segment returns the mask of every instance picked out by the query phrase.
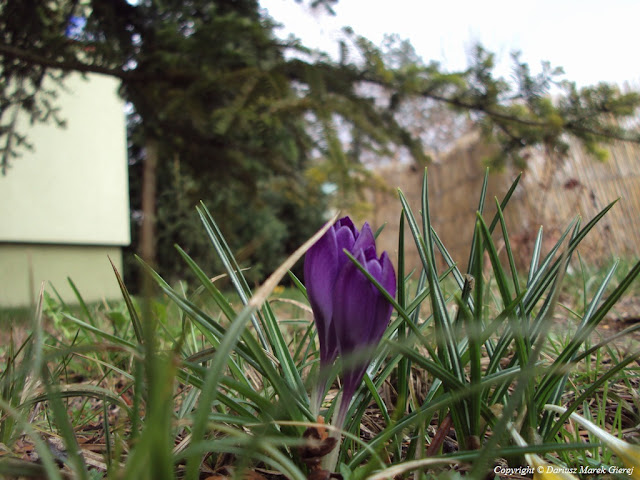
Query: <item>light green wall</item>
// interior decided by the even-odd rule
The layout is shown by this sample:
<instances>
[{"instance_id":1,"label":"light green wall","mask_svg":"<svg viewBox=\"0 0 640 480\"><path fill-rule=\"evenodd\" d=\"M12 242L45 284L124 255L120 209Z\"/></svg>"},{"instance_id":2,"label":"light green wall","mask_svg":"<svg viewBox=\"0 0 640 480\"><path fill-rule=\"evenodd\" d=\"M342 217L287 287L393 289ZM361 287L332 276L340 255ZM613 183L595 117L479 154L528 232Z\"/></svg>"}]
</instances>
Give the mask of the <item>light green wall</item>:
<instances>
[{"instance_id":1,"label":"light green wall","mask_svg":"<svg viewBox=\"0 0 640 480\"><path fill-rule=\"evenodd\" d=\"M12 159L11 167L5 176L0 175L0 242L113 245L127 245L130 241L126 133L124 102L117 96L118 80L100 75L90 75L86 80L76 74L65 79L65 90L60 90L56 103L60 108L59 116L66 121L66 128L57 127L54 122L32 125L21 115L17 131L25 134L34 147L33 151L22 151L22 157Z\"/></svg>"},{"instance_id":2,"label":"light green wall","mask_svg":"<svg viewBox=\"0 0 640 480\"><path fill-rule=\"evenodd\" d=\"M120 297L120 291L113 270L109 261L109 256L120 272L122 271L122 255L120 247L55 245L38 245L0 244L0 269L2 280L0 291L0 307L14 307L30 305L37 297L41 283L45 281L45 290L53 294L51 283L66 302L78 303L67 279L71 278L85 301L90 302Z\"/></svg>"},{"instance_id":3,"label":"light green wall","mask_svg":"<svg viewBox=\"0 0 640 480\"><path fill-rule=\"evenodd\" d=\"M74 73L67 78L55 104L60 108L59 116L66 122L66 128L60 128L53 123L30 125L26 117L19 116L18 131L26 135L34 147L33 151L22 151L22 156L12 159L11 167L5 176L0 175L0 307L24 306L29 304L42 281L53 283L65 300L75 301L66 277L71 277L87 302L121 296L107 254L119 268L122 262L121 247L130 244L127 148L124 102L116 95L119 83L116 79L99 75L88 75L86 80Z\"/></svg>"}]
</instances>

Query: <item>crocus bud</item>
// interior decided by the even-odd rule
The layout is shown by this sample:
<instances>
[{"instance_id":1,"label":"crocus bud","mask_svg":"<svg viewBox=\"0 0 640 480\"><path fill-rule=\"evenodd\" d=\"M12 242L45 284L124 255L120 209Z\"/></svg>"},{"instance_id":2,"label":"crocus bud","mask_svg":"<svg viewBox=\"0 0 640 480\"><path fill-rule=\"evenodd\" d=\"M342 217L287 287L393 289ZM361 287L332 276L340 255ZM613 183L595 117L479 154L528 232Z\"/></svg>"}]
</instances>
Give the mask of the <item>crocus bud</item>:
<instances>
[{"instance_id":1,"label":"crocus bud","mask_svg":"<svg viewBox=\"0 0 640 480\"><path fill-rule=\"evenodd\" d=\"M339 355L344 357L358 350L374 347L380 340L389 322L392 306L372 283L345 254L345 250L352 254L391 296L395 296L396 284L394 268L385 251L377 257L374 234L366 222L359 233L349 217L344 217L336 222L327 232L305 255L304 279L319 338L321 367L331 365ZM346 407L362 380L368 361L351 364L342 371L343 387L342 410Z\"/></svg>"}]
</instances>

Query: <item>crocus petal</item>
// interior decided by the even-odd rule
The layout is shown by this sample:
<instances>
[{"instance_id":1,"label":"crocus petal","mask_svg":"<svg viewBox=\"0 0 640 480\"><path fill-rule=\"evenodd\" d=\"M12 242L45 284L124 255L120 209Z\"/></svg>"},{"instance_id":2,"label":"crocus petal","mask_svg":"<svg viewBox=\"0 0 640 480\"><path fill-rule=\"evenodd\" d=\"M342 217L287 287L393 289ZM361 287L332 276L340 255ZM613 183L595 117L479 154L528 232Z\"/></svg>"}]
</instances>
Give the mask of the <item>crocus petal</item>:
<instances>
[{"instance_id":1,"label":"crocus petal","mask_svg":"<svg viewBox=\"0 0 640 480\"><path fill-rule=\"evenodd\" d=\"M389 322L392 308L389 302L352 261L339 272L335 288L334 323L339 345L339 354L347 360L343 366L342 378L343 384L341 405L336 418L336 425L342 426L352 398L361 383L371 359L357 357L358 349L371 349L379 342ZM395 296L395 274L386 253L379 261L375 256L375 249L373 249L373 259L371 259L371 248L367 248L368 252L361 250L355 253L356 258L380 284L389 286L389 293ZM372 351L363 351L364 356L370 356ZM354 355L349 359L350 353Z\"/></svg>"},{"instance_id":2,"label":"crocus petal","mask_svg":"<svg viewBox=\"0 0 640 480\"><path fill-rule=\"evenodd\" d=\"M336 247L338 252L341 252L345 249L349 251L352 251L355 241L357 234L357 229L355 232L350 229L345 227L342 227L335 230L336 242Z\"/></svg>"},{"instance_id":3,"label":"crocus petal","mask_svg":"<svg viewBox=\"0 0 640 480\"><path fill-rule=\"evenodd\" d=\"M387 327L392 311L392 306L382 294L359 269L354 263L350 262L341 269L336 280L334 299L333 322L338 340L340 355L348 354L360 347L369 347L378 343ZM366 252L361 250L355 253L356 258L379 283L394 297L396 288L394 268L385 252L379 261L375 256L375 248L373 252L373 260L366 261L372 255L370 246Z\"/></svg>"},{"instance_id":4,"label":"crocus petal","mask_svg":"<svg viewBox=\"0 0 640 480\"><path fill-rule=\"evenodd\" d=\"M379 260L376 255L375 248L373 247L369 247L363 252L364 254L365 261L363 265L366 269L369 274L379 282L382 277L382 266Z\"/></svg>"},{"instance_id":5,"label":"crocus petal","mask_svg":"<svg viewBox=\"0 0 640 480\"><path fill-rule=\"evenodd\" d=\"M338 255L336 235L334 229L330 229L306 253L304 265L304 277L310 304L314 314L314 319L319 336L321 361L324 364L331 363L337 354L337 343L335 334L331 326L333 311L333 289L338 272Z\"/></svg>"},{"instance_id":6,"label":"crocus petal","mask_svg":"<svg viewBox=\"0 0 640 480\"><path fill-rule=\"evenodd\" d=\"M369 247L373 247L375 253L375 238L369 224L365 222L357 238L352 251L355 252L368 249Z\"/></svg>"},{"instance_id":7,"label":"crocus petal","mask_svg":"<svg viewBox=\"0 0 640 480\"><path fill-rule=\"evenodd\" d=\"M341 427L344 422L348 408L355 392L361 383L369 362L367 358L357 358L358 349L371 347L370 341L371 331L376 318L376 296L371 283L353 263L349 262L343 268L336 279L334 313L333 321L338 341L338 347L341 358L345 360L342 366L342 398L336 418L335 425ZM364 263L364 255L361 250L356 258L360 263Z\"/></svg>"},{"instance_id":8,"label":"crocus petal","mask_svg":"<svg viewBox=\"0 0 640 480\"><path fill-rule=\"evenodd\" d=\"M343 385L342 392L342 397L335 421L335 426L342 428L352 399L358 387L361 383L367 368L366 362L365 364L344 372L342 376Z\"/></svg>"},{"instance_id":9,"label":"crocus petal","mask_svg":"<svg viewBox=\"0 0 640 480\"><path fill-rule=\"evenodd\" d=\"M376 317L375 313L377 296L375 289L371 283L358 268L350 261L340 271L336 280L334 295L334 301L333 320L341 354L348 354L360 346L366 346L369 342L369 334ZM361 251L357 253L356 258L360 263L364 263L364 255Z\"/></svg>"},{"instance_id":10,"label":"crocus petal","mask_svg":"<svg viewBox=\"0 0 640 480\"><path fill-rule=\"evenodd\" d=\"M344 253L349 252L380 285L394 298L396 293L395 272L386 252L377 257L374 235L369 224L365 222L360 233L348 216L336 221L332 228L306 253L304 277L310 303L313 311L320 344L321 365L332 364L338 355L346 357L359 351L364 352L360 358L356 355L342 364L343 400L338 413L341 425L352 397L359 386L370 360L371 349L379 342L389 322L392 307L387 299ZM320 392L325 388L321 385Z\"/></svg>"},{"instance_id":11,"label":"crocus petal","mask_svg":"<svg viewBox=\"0 0 640 480\"><path fill-rule=\"evenodd\" d=\"M341 226L335 229L337 248L337 271L339 271L346 263L350 261L344 252L346 250L352 252L358 233L357 229L351 223L345 226Z\"/></svg>"},{"instance_id":12,"label":"crocus petal","mask_svg":"<svg viewBox=\"0 0 640 480\"><path fill-rule=\"evenodd\" d=\"M375 317L373 324L369 341L370 344L377 344L383 336L389 322L393 308L387 299L376 289L376 298ZM378 282L382 285L392 298L395 298L396 290L396 281L395 272L392 263L384 251L380 259L381 269L380 278L375 277Z\"/></svg>"},{"instance_id":13,"label":"crocus petal","mask_svg":"<svg viewBox=\"0 0 640 480\"><path fill-rule=\"evenodd\" d=\"M386 252L383 252L380 258L380 262L382 267L382 274L381 279L378 279L379 283L382 285L392 298L395 298L397 285L395 271L393 265Z\"/></svg>"},{"instance_id":14,"label":"crocus petal","mask_svg":"<svg viewBox=\"0 0 640 480\"><path fill-rule=\"evenodd\" d=\"M353 222L349 216L345 216L336 221L334 228L337 229L341 227L346 227L352 231L355 237L356 235L357 237L357 229L353 223Z\"/></svg>"}]
</instances>

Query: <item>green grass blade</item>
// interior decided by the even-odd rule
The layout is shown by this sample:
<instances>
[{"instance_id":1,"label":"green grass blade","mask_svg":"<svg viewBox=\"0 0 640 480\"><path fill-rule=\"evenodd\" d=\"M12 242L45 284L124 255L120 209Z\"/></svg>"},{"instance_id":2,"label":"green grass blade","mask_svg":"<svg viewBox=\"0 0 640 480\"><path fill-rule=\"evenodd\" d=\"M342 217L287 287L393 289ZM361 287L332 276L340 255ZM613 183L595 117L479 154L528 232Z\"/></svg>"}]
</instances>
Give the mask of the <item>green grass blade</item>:
<instances>
[{"instance_id":1,"label":"green grass blade","mask_svg":"<svg viewBox=\"0 0 640 480\"><path fill-rule=\"evenodd\" d=\"M70 465L75 477L81 480L89 480L89 475L74 431L70 420L58 386L53 384L53 380L50 375L47 367L43 368L42 380L45 386L46 394L46 400L51 410L61 438L64 442Z\"/></svg>"},{"instance_id":2,"label":"green grass blade","mask_svg":"<svg viewBox=\"0 0 640 480\"><path fill-rule=\"evenodd\" d=\"M481 409L484 393L473 388L479 385L482 379L482 353L483 305L484 286L483 271L483 259L482 234L479 223L477 221L475 231L476 242L472 249L473 259L470 263L470 273L474 279L475 284L473 288L475 309L472 315L468 316L465 325L467 332L471 387L474 392L469 398L470 434L479 440L481 419ZM464 305L467 303L463 297L460 302Z\"/></svg>"},{"instance_id":3,"label":"green grass blade","mask_svg":"<svg viewBox=\"0 0 640 480\"><path fill-rule=\"evenodd\" d=\"M263 324L266 328L266 337L273 349L275 356L282 371L283 378L288 382L290 386L300 392L304 392L304 385L287 345L283 337L276 319L269 305L265 303L263 307ZM181 248L176 246L180 254L198 278L203 286L211 295L227 317L231 320L235 317L235 313L225 297L213 284L195 262Z\"/></svg>"},{"instance_id":4,"label":"green grass blade","mask_svg":"<svg viewBox=\"0 0 640 480\"><path fill-rule=\"evenodd\" d=\"M405 288L406 284L405 273L405 263L404 246L405 238L404 234L405 224L404 213L401 212L399 223L398 248L397 271L397 297L398 303L401 309L406 310L407 294ZM407 407L408 395L408 384L410 376L411 364L408 358L404 357L400 360L398 367L398 396L396 404L396 411L403 414ZM398 326L398 342L403 343L407 337L409 328L405 325ZM396 445L400 444L401 438L396 438Z\"/></svg>"},{"instance_id":5,"label":"green grass blade","mask_svg":"<svg viewBox=\"0 0 640 480\"><path fill-rule=\"evenodd\" d=\"M207 314L186 298L177 292L156 272L139 258L138 259L146 270L155 280L168 297L179 306L179 308L192 318L196 323L204 328L213 335L218 341L226 334L227 330ZM256 361L254 355L249 347L244 344L237 345L237 353L246 361L263 374L264 373ZM232 320L236 318L235 312L229 314ZM245 341L251 336L247 334Z\"/></svg>"},{"instance_id":6,"label":"green grass blade","mask_svg":"<svg viewBox=\"0 0 640 480\"><path fill-rule=\"evenodd\" d=\"M584 327L590 331L593 330L589 323L606 289L617 268L619 261L616 261L604 279L586 310L576 335L581 336L581 331ZM551 385L541 387L541 392L537 399L540 404L544 404L548 403L555 404L559 403L564 393L566 384L568 380L568 372L563 375L555 375L554 377L556 384L553 391L546 390L543 392L542 388L551 388ZM553 421L553 416L546 411L539 427L540 434L544 436L548 430L552 427ZM567 357L565 361L567 366L575 360L576 351L571 356ZM544 398L545 394L549 394L547 398Z\"/></svg>"},{"instance_id":7,"label":"green grass blade","mask_svg":"<svg viewBox=\"0 0 640 480\"><path fill-rule=\"evenodd\" d=\"M528 312L531 310L542 294L546 287L550 285L554 276L556 275L561 264L561 258L559 258L545 271L546 267L551 261L554 253L566 236L571 226L569 227L558 241L556 245L548 255L540 268L536 273L530 285L529 292L523 301ZM584 238L617 202L617 200L608 205L595 216L587 225L574 235L566 251L570 256Z\"/></svg>"},{"instance_id":8,"label":"green grass blade","mask_svg":"<svg viewBox=\"0 0 640 480\"><path fill-rule=\"evenodd\" d=\"M118 336L110 334L106 332L102 329L89 324L63 311L62 316L71 321L77 325L81 328L94 334L99 338L102 338L109 341L114 344L118 344L134 349L136 348L136 345Z\"/></svg>"},{"instance_id":9,"label":"green grass blade","mask_svg":"<svg viewBox=\"0 0 640 480\"><path fill-rule=\"evenodd\" d=\"M50 401L52 396L56 401L68 398L94 398L98 400L106 398L112 403L123 409L125 412L129 413L129 409L126 403L120 398L109 390L104 388L92 385L69 385L62 387L57 386L51 391L46 391L40 394L31 396L23 405L31 405L43 402Z\"/></svg>"},{"instance_id":10,"label":"green grass blade","mask_svg":"<svg viewBox=\"0 0 640 480\"><path fill-rule=\"evenodd\" d=\"M111 258L109 258L109 262L110 262L117 280L119 286L129 314L137 341L141 344L143 341L143 328L139 316L132 299L121 276Z\"/></svg>"},{"instance_id":11,"label":"green grass blade","mask_svg":"<svg viewBox=\"0 0 640 480\"><path fill-rule=\"evenodd\" d=\"M482 234L485 247L485 250L488 252L494 274L500 294L502 298L503 305L508 305L512 300L512 296L507 278L501 264L497 250L491 236L489 229L481 216L477 214L477 218L480 225L480 230Z\"/></svg>"},{"instance_id":12,"label":"green grass blade","mask_svg":"<svg viewBox=\"0 0 640 480\"><path fill-rule=\"evenodd\" d=\"M535 272L529 272L529 278L528 285L529 293L525 298L523 302L527 311L527 314L531 312L541 297L543 293L551 284L558 270L560 264L557 260L552 264L553 261L562 244L571 231L580 223L577 217L569 224L554 246L545 257L540 265Z\"/></svg>"},{"instance_id":13,"label":"green grass blade","mask_svg":"<svg viewBox=\"0 0 640 480\"><path fill-rule=\"evenodd\" d=\"M197 210L206 231L223 265L243 304L248 305L249 299L251 292L231 251L211 214L202 202ZM270 352L270 346L267 340L264 332L254 313L250 319L258 335L260 341L264 349Z\"/></svg>"},{"instance_id":14,"label":"green grass blade","mask_svg":"<svg viewBox=\"0 0 640 480\"><path fill-rule=\"evenodd\" d=\"M479 239L478 234L479 234L478 230L474 228L474 230L471 242L469 258L468 261L467 272L471 273L475 270L473 263L475 262L476 258L475 252L477 247L477 243ZM481 190L479 202L477 210L478 214L482 215L484 211L484 207L487 190L489 174L489 168L485 169L485 173Z\"/></svg>"},{"instance_id":15,"label":"green grass blade","mask_svg":"<svg viewBox=\"0 0 640 480\"><path fill-rule=\"evenodd\" d=\"M418 248L424 248L425 252L427 280L431 291L431 301L436 329L437 341L442 342L443 351L441 359L446 360L449 366L460 380L464 379L465 375L460 364L460 354L446 306L444 296L438 280L433 243L433 238L428 197L428 179L427 172L425 168L422 190L422 209L423 237L415 238L419 243ZM410 223L409 212L404 211Z\"/></svg>"},{"instance_id":16,"label":"green grass blade","mask_svg":"<svg viewBox=\"0 0 640 480\"><path fill-rule=\"evenodd\" d=\"M496 205L497 213L499 217L499 222L501 226L502 233L505 244L505 250L507 254L513 284L516 295L520 295L520 289L518 281L519 277L516 266L515 260L511 246L504 216L501 208L497 198L495 200Z\"/></svg>"},{"instance_id":17,"label":"green grass blade","mask_svg":"<svg viewBox=\"0 0 640 480\"><path fill-rule=\"evenodd\" d=\"M217 389L222 373L230 355L234 349L253 314L262 304L277 285L281 279L306 252L333 224L335 220L334 218L297 250L272 274L258 290L230 326L222 339L219 347L205 378L198 407L195 412L192 433L192 444L197 444L203 440L206 429L208 415L212 404L217 394ZM186 480L194 480L198 478L200 459L199 455L191 455L187 461Z\"/></svg>"},{"instance_id":18,"label":"green grass blade","mask_svg":"<svg viewBox=\"0 0 640 480\"><path fill-rule=\"evenodd\" d=\"M305 298L308 298L306 290L306 288L304 285L292 271L288 272L289 277L292 281L295 287L302 293Z\"/></svg>"},{"instance_id":19,"label":"green grass blade","mask_svg":"<svg viewBox=\"0 0 640 480\"><path fill-rule=\"evenodd\" d=\"M543 400L549 397L551 390L558 380L558 375L562 375L566 365L570 362L582 346L584 342L609 311L635 280L640 273L640 262L637 262L612 293L610 295L581 327L569 344L557 358L553 363L540 383L536 397L537 404L542 404ZM614 273L611 271L608 277Z\"/></svg>"},{"instance_id":20,"label":"green grass blade","mask_svg":"<svg viewBox=\"0 0 640 480\"><path fill-rule=\"evenodd\" d=\"M275 315L269 304L265 302L262 308L267 330L267 334L273 348L274 354L278 361L281 369L283 377L291 388L297 391L302 395L306 395L304 383L297 368L286 341L279 326Z\"/></svg>"},{"instance_id":21,"label":"green grass blade","mask_svg":"<svg viewBox=\"0 0 640 480\"><path fill-rule=\"evenodd\" d=\"M640 359L640 351L638 351L621 360L607 371L607 372L599 377L580 394L566 409L566 413L561 415L560 418L554 420L551 426L544 436L544 441L547 442L556 437L568 417L587 401L591 399L601 386L612 380L615 376L626 369L629 364L636 362Z\"/></svg>"},{"instance_id":22,"label":"green grass blade","mask_svg":"<svg viewBox=\"0 0 640 480\"><path fill-rule=\"evenodd\" d=\"M535 242L534 243L531 260L530 261L529 270L527 280L527 287L532 283L534 275L538 269L542 245L543 235L543 227L541 226L538 231Z\"/></svg>"},{"instance_id":23,"label":"green grass blade","mask_svg":"<svg viewBox=\"0 0 640 480\"><path fill-rule=\"evenodd\" d=\"M95 326L96 324L95 320L90 310L84 300L79 290L71 278L67 277L68 282L73 291L78 303L90 324Z\"/></svg>"},{"instance_id":24,"label":"green grass blade","mask_svg":"<svg viewBox=\"0 0 640 480\"><path fill-rule=\"evenodd\" d=\"M503 212L505 210L522 176L522 173L519 173L504 196L500 204L500 208ZM493 218L489 226L489 231L493 232L499 220L498 214L496 213Z\"/></svg>"}]
</instances>

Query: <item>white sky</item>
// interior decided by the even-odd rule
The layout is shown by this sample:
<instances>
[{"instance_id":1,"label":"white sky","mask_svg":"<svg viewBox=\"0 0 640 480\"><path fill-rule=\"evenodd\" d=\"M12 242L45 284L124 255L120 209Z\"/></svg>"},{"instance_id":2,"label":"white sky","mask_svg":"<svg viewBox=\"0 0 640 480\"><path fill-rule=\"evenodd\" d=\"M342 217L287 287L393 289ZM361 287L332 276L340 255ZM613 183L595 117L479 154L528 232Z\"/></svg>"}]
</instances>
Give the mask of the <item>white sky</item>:
<instances>
[{"instance_id":1,"label":"white sky","mask_svg":"<svg viewBox=\"0 0 640 480\"><path fill-rule=\"evenodd\" d=\"M342 26L351 26L355 32L380 45L385 33L396 33L410 41L424 61L437 60L450 71L467 67L467 50L477 42L496 54L499 61L498 74L508 77L510 73L510 53L515 50L523 51L521 59L529 63L533 72L539 71L541 61L548 60L552 66L562 66L566 73L565 77L582 85L594 84L600 81L620 83L628 82L639 89L640 82L640 0L460 0L456 1L440 0L340 0L335 9L337 15L333 17L320 12L309 14L308 8L291 0L260 0L261 4L277 22L284 24L284 28L278 32L282 36L292 33L302 40L304 45L337 55L337 39Z\"/></svg>"}]
</instances>

